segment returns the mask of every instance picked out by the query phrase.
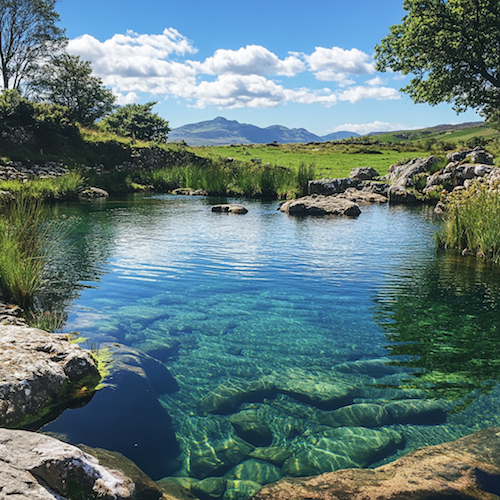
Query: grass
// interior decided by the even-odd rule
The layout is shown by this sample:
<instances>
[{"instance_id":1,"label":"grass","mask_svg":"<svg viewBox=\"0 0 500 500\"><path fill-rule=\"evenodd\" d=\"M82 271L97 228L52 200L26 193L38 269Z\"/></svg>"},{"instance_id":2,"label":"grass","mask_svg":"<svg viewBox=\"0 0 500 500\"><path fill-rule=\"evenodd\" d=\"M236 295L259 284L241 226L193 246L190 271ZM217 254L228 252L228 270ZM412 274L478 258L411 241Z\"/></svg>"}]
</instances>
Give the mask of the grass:
<instances>
[{"instance_id":1,"label":"grass","mask_svg":"<svg viewBox=\"0 0 500 500\"><path fill-rule=\"evenodd\" d=\"M445 213L443 230L436 235L436 242L440 247L451 248L461 251L466 249L472 253L492 260L496 263L500 263L500 193L498 184L492 187L477 182L466 191L459 194L452 194Z\"/></svg>"}]
</instances>

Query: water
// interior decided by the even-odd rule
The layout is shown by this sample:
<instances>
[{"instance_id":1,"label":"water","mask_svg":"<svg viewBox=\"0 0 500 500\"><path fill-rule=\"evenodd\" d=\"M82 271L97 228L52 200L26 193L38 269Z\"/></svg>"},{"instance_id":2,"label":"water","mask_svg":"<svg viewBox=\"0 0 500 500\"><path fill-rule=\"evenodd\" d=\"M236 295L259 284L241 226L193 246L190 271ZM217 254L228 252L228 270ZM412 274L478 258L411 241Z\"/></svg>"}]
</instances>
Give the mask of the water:
<instances>
[{"instance_id":1,"label":"water","mask_svg":"<svg viewBox=\"0 0 500 500\"><path fill-rule=\"evenodd\" d=\"M365 206L358 218L293 218L276 211L277 203L246 201L247 215L213 214L209 206L221 200L164 195L141 195L117 201L54 207L54 217L75 227L53 262L51 285L40 297L42 303L68 312L64 331L78 331L94 345L115 341L144 351L178 343L177 354L163 360L178 384L179 391L158 396L162 406L150 411L138 404L143 388L129 384L124 402L114 402L119 391L104 390L85 408L67 411L43 430L66 435L68 440L122 451L154 477L177 476L173 481L187 484L185 477L225 477L226 499L243 486L231 481L238 479L262 484L286 475L315 474L340 467L377 465L394 459L417 447L447 441L486 427L500 425L500 394L497 382L500 375L499 305L500 270L481 262L436 251L432 235L439 226L428 207ZM227 398L228 388L242 395L228 410L214 412L208 397L213 391ZM267 390L252 393L248 385L267 384ZM234 418L246 421L246 436ZM252 446L236 437L237 432L254 442ZM174 443L166 434L175 433Z\"/></svg>"}]
</instances>

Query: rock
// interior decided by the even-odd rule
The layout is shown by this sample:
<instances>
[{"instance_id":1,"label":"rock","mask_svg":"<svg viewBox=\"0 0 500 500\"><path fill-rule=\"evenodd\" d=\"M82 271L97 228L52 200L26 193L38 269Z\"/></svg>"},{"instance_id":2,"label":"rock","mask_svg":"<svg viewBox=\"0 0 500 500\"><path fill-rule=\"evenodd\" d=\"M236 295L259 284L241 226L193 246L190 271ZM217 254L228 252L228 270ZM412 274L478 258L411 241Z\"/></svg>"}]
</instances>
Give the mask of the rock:
<instances>
[{"instance_id":1,"label":"rock","mask_svg":"<svg viewBox=\"0 0 500 500\"><path fill-rule=\"evenodd\" d=\"M103 189L95 187L90 187L86 189L79 193L79 198L84 200L101 199L109 197L109 193Z\"/></svg>"},{"instance_id":2,"label":"rock","mask_svg":"<svg viewBox=\"0 0 500 500\"><path fill-rule=\"evenodd\" d=\"M346 373L358 373L368 375L375 378L383 377L387 375L391 375L398 372L399 368L388 363L387 360L381 359L364 359L362 360L352 361L339 364L334 366L334 370Z\"/></svg>"},{"instance_id":3,"label":"rock","mask_svg":"<svg viewBox=\"0 0 500 500\"><path fill-rule=\"evenodd\" d=\"M281 478L281 473L279 468L267 462L253 459L248 459L239 464L228 472L226 475L227 478L253 481L262 485L277 481Z\"/></svg>"},{"instance_id":4,"label":"rock","mask_svg":"<svg viewBox=\"0 0 500 500\"><path fill-rule=\"evenodd\" d=\"M167 477L156 482L157 486L160 488L164 495L163 500L200 500L191 493L191 487L199 481L189 477Z\"/></svg>"},{"instance_id":5,"label":"rock","mask_svg":"<svg viewBox=\"0 0 500 500\"><path fill-rule=\"evenodd\" d=\"M385 203L388 201L387 197L382 195L367 191L364 191L353 188L348 188L345 192L335 196L336 198L340 198L348 200L355 203Z\"/></svg>"},{"instance_id":6,"label":"rock","mask_svg":"<svg viewBox=\"0 0 500 500\"><path fill-rule=\"evenodd\" d=\"M227 439L213 440L209 441L205 440L191 445L189 463L189 474L199 479L203 479L213 476L221 476L227 472L236 465L246 459L253 449L253 447L238 437L228 437Z\"/></svg>"},{"instance_id":7,"label":"rock","mask_svg":"<svg viewBox=\"0 0 500 500\"><path fill-rule=\"evenodd\" d=\"M338 215L354 217L358 216L361 212L358 206L353 202L336 197L329 196L313 195L285 202L281 206L279 210L290 215L300 216L305 215L313 215L317 216L330 215Z\"/></svg>"},{"instance_id":8,"label":"rock","mask_svg":"<svg viewBox=\"0 0 500 500\"><path fill-rule=\"evenodd\" d=\"M386 178L392 183L390 191L394 188L401 188L405 189L410 187L414 187L413 177L418 174L429 171L436 160L434 156L430 156L426 158L415 158L403 165L394 165L390 167Z\"/></svg>"},{"instance_id":9,"label":"rock","mask_svg":"<svg viewBox=\"0 0 500 500\"><path fill-rule=\"evenodd\" d=\"M136 499L145 499L149 497L136 496L134 492L135 486L131 479L118 471L109 469L101 465L97 459L77 448L45 435L25 431L0 429L0 498L15 498L21 500L38 500L79 498L83 499L98 498L105 500Z\"/></svg>"},{"instance_id":10,"label":"rock","mask_svg":"<svg viewBox=\"0 0 500 500\"><path fill-rule=\"evenodd\" d=\"M192 485L191 490L200 500L215 500L220 499L223 495L226 489L226 479L219 477L210 477L196 483Z\"/></svg>"},{"instance_id":11,"label":"rock","mask_svg":"<svg viewBox=\"0 0 500 500\"><path fill-rule=\"evenodd\" d=\"M384 500L422 500L452 498L457 500L478 499L492 499L500 496L500 427L484 430L449 443L419 449L387 465L371 470L341 470L310 478L283 479L276 483L265 486L254 496L252 500L301 500L305 499L326 500L340 499L359 500L373 499Z\"/></svg>"},{"instance_id":12,"label":"rock","mask_svg":"<svg viewBox=\"0 0 500 500\"><path fill-rule=\"evenodd\" d=\"M166 337L160 342L146 342L142 344L136 345L137 349L146 354L154 358L163 362L166 362L177 355L179 347L181 346L181 342L178 340L170 337Z\"/></svg>"},{"instance_id":13,"label":"rock","mask_svg":"<svg viewBox=\"0 0 500 500\"><path fill-rule=\"evenodd\" d=\"M253 481L235 480L228 480L226 484L226 490L223 497L223 500L249 500L261 489L262 485Z\"/></svg>"},{"instance_id":14,"label":"rock","mask_svg":"<svg viewBox=\"0 0 500 500\"><path fill-rule=\"evenodd\" d=\"M369 403L360 403L343 407L330 413L325 413L318 416L319 423L335 427L345 426L352 427L363 427L376 428L385 425L389 422L390 418L389 412L381 405Z\"/></svg>"},{"instance_id":15,"label":"rock","mask_svg":"<svg viewBox=\"0 0 500 500\"><path fill-rule=\"evenodd\" d=\"M394 204L414 204L419 203L419 201L414 193L403 188L399 187L391 187L388 192L389 203Z\"/></svg>"},{"instance_id":16,"label":"rock","mask_svg":"<svg viewBox=\"0 0 500 500\"><path fill-rule=\"evenodd\" d=\"M342 193L349 187L355 187L361 182L351 178L338 178L336 179L330 178L326 179L314 180L308 181L308 195L312 195L315 194L329 196Z\"/></svg>"},{"instance_id":17,"label":"rock","mask_svg":"<svg viewBox=\"0 0 500 500\"><path fill-rule=\"evenodd\" d=\"M212 205L211 212L224 213L245 214L249 212L248 211L243 205L237 204L222 204L213 206Z\"/></svg>"},{"instance_id":18,"label":"rock","mask_svg":"<svg viewBox=\"0 0 500 500\"><path fill-rule=\"evenodd\" d=\"M447 413L447 409L442 402L416 399L403 400L395 401L385 405L385 408L388 412L391 423L410 424L422 424L420 425L443 423L446 421Z\"/></svg>"},{"instance_id":19,"label":"rock","mask_svg":"<svg viewBox=\"0 0 500 500\"><path fill-rule=\"evenodd\" d=\"M476 148L464 157L470 161L470 162L475 163L490 165L494 165L493 156L480 148Z\"/></svg>"},{"instance_id":20,"label":"rock","mask_svg":"<svg viewBox=\"0 0 500 500\"><path fill-rule=\"evenodd\" d=\"M66 435L69 442L76 444L83 443L89 446L118 451L134 462L147 474L155 480L170 475L175 467L173 461L180 452L170 417L158 400L157 395L177 390L177 382L160 362L134 349L118 344L104 344L101 348L110 347L113 359L110 375L105 379L105 387L97 392L90 403L79 409L64 413L55 421L47 425L43 430Z\"/></svg>"},{"instance_id":21,"label":"rock","mask_svg":"<svg viewBox=\"0 0 500 500\"><path fill-rule=\"evenodd\" d=\"M277 393L277 389L274 383L267 379L252 381L245 384L229 386L223 385L219 386L216 390L211 392L201 399L198 404L198 414L205 415L209 413L222 414L227 414L236 411L242 402L257 402L261 401L265 398L274 398Z\"/></svg>"},{"instance_id":22,"label":"rock","mask_svg":"<svg viewBox=\"0 0 500 500\"><path fill-rule=\"evenodd\" d=\"M388 190L389 188L389 184L381 182L369 181L363 181L358 184L357 189L364 192L368 192L378 194L387 197Z\"/></svg>"},{"instance_id":23,"label":"rock","mask_svg":"<svg viewBox=\"0 0 500 500\"><path fill-rule=\"evenodd\" d=\"M0 301L0 325L10 325L27 327L28 326L25 320L20 315L24 312L20 307L4 303Z\"/></svg>"},{"instance_id":24,"label":"rock","mask_svg":"<svg viewBox=\"0 0 500 500\"><path fill-rule=\"evenodd\" d=\"M100 380L99 372L89 352L70 342L68 336L52 334L33 328L21 326L3 325L0 329L0 426L23 427L30 426L34 428L42 423L44 419L55 416L69 406L91 396Z\"/></svg>"},{"instance_id":25,"label":"rock","mask_svg":"<svg viewBox=\"0 0 500 500\"><path fill-rule=\"evenodd\" d=\"M292 454L289 450L279 447L259 447L252 451L249 456L256 459L268 462L280 468L283 464Z\"/></svg>"},{"instance_id":26,"label":"rock","mask_svg":"<svg viewBox=\"0 0 500 500\"><path fill-rule=\"evenodd\" d=\"M117 452L96 448L91 448L83 444L78 447L88 454L96 458L100 464L110 469L118 470L131 480L134 484L134 498L145 500L159 500L162 496L162 492L158 486L133 462L121 454Z\"/></svg>"},{"instance_id":27,"label":"rock","mask_svg":"<svg viewBox=\"0 0 500 500\"><path fill-rule=\"evenodd\" d=\"M177 195L181 195L185 196L188 195L192 195L194 191L194 189L190 188L177 188L172 191L172 194Z\"/></svg>"},{"instance_id":28,"label":"rock","mask_svg":"<svg viewBox=\"0 0 500 500\"><path fill-rule=\"evenodd\" d=\"M262 416L255 410L246 410L230 416L230 421L234 428L237 435L254 446L262 447L263 446L268 446L272 443L273 437L271 430L264 422Z\"/></svg>"},{"instance_id":29,"label":"rock","mask_svg":"<svg viewBox=\"0 0 500 500\"><path fill-rule=\"evenodd\" d=\"M471 151L472 150L466 150L462 151L459 151L451 152L446 155L446 159L450 162L459 162L463 160Z\"/></svg>"},{"instance_id":30,"label":"rock","mask_svg":"<svg viewBox=\"0 0 500 500\"><path fill-rule=\"evenodd\" d=\"M349 175L349 178L361 181L374 179L380 175L377 170L371 167L358 167L353 169L352 169Z\"/></svg>"}]
</instances>

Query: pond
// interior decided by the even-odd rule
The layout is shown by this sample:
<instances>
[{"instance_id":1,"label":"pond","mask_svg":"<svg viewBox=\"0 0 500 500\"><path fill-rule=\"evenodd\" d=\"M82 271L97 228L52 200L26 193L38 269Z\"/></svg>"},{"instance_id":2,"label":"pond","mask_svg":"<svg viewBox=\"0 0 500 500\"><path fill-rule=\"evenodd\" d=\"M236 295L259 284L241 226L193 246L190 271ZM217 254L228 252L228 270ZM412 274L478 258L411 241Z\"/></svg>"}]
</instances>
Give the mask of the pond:
<instances>
[{"instance_id":1,"label":"pond","mask_svg":"<svg viewBox=\"0 0 500 500\"><path fill-rule=\"evenodd\" d=\"M54 257L47 289L39 296L43 305L66 311L65 332L78 331L93 348L104 349L107 344L118 351L116 374L86 407L69 410L42 429L74 442L120 451L157 480L163 478L187 486L212 477L223 499L247 498L261 485L284 476L311 475L346 467L372 467L393 460L418 447L448 441L483 428L500 425L500 270L486 263L436 250L433 235L440 225L430 207L364 206L359 218L293 218L278 212L278 202L245 201L246 215L216 214L209 207L220 199L146 194L100 203L56 205L51 216L72 228ZM127 360L137 368L119 372ZM129 348L149 353L158 363L137 353Z\"/></svg>"}]
</instances>

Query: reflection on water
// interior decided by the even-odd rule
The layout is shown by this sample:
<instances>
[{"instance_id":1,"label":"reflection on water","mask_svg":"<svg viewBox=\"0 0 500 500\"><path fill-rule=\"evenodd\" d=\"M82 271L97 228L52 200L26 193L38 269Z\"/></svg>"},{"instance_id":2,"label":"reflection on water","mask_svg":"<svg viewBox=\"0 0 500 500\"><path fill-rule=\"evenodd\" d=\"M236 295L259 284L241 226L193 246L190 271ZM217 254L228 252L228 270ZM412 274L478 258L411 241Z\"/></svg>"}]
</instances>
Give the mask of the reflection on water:
<instances>
[{"instance_id":1,"label":"reflection on water","mask_svg":"<svg viewBox=\"0 0 500 500\"><path fill-rule=\"evenodd\" d=\"M378 300L377 321L383 326L390 344L386 346L392 356L403 360L391 361L393 365L411 368L414 376L403 381L403 385L424 389L428 397L462 400L462 404L468 404L476 395L489 393L500 376L500 267L470 258L441 253L424 267L417 269L415 273L402 279L388 291L382 291Z\"/></svg>"},{"instance_id":2,"label":"reflection on water","mask_svg":"<svg viewBox=\"0 0 500 500\"><path fill-rule=\"evenodd\" d=\"M359 218L293 218L276 211L277 203L244 202L250 212L243 216L210 213L210 205L220 200L162 195L146 195L98 204L56 206L54 217L74 218L77 229L68 236L67 251L58 252L52 272L55 284L40 299L68 312L66 331L78 330L93 343L116 342L147 353L161 361L175 379L175 391L157 390L158 371L147 373L150 383L122 374L121 382L99 395L85 408L68 411L44 430L65 434L71 442L120 450L156 478L173 475L185 484L212 476L227 490L221 498L235 498L234 490L292 475L309 475L348 466L368 466L390 460L417 447L450 440L486 426L499 425L498 363L498 273L491 268L466 265L469 261L436 254L432 236L435 229L432 212L423 207L367 206ZM148 392L148 413L135 404ZM99 433L81 422L93 422L99 415Z\"/></svg>"}]
</instances>

